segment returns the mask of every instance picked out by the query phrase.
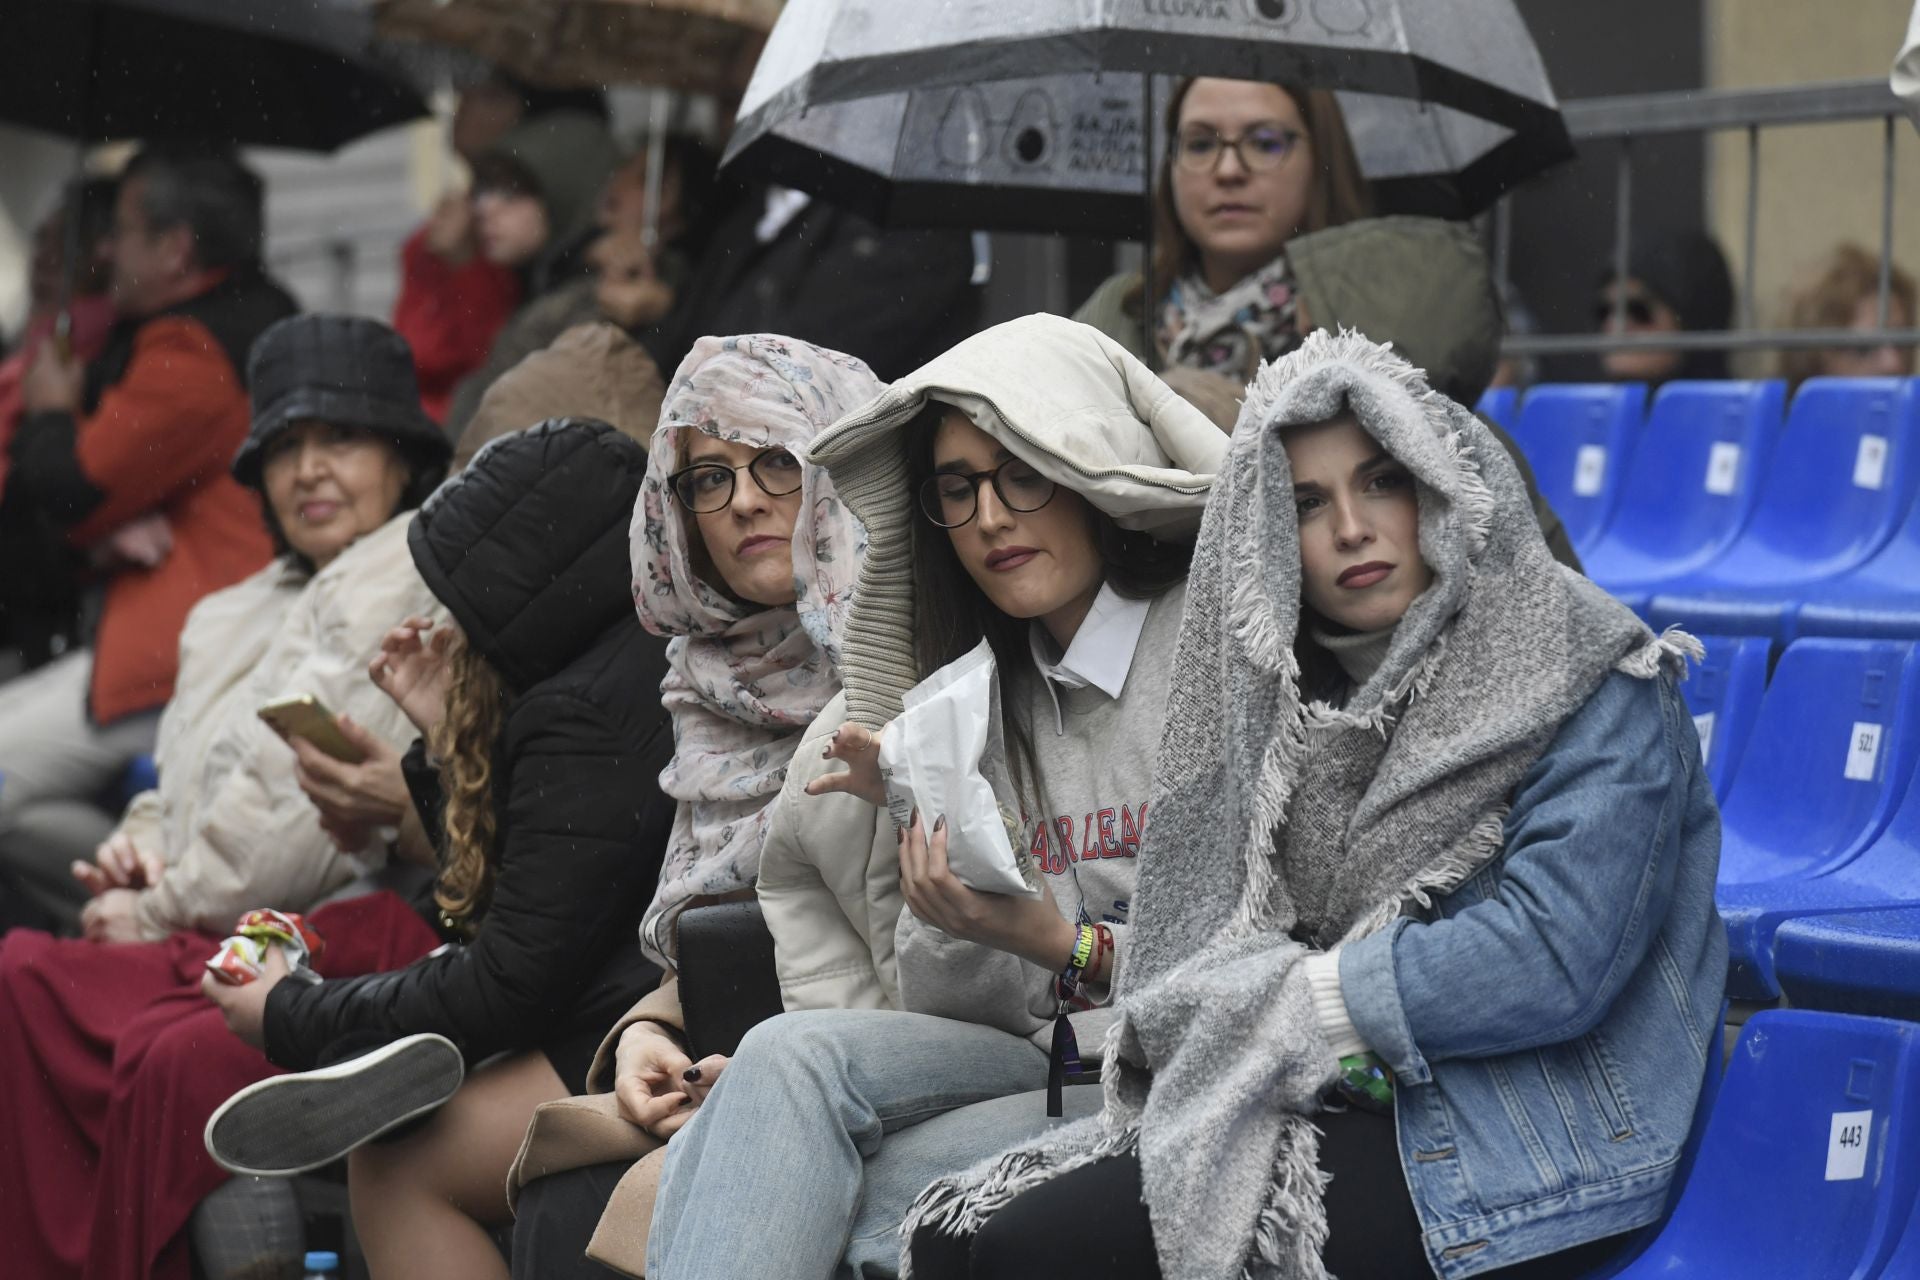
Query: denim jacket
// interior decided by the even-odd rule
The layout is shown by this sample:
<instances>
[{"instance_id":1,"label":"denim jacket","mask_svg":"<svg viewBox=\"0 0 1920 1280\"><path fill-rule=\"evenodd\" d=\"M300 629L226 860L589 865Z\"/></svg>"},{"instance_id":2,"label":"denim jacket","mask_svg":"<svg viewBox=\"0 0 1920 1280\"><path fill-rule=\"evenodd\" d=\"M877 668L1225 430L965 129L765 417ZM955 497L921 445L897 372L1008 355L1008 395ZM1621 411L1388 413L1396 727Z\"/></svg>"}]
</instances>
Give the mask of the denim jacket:
<instances>
[{"instance_id":1,"label":"denim jacket","mask_svg":"<svg viewBox=\"0 0 1920 1280\"><path fill-rule=\"evenodd\" d=\"M1503 852L1429 911L1341 949L1338 971L1352 1023L1395 1074L1398 1144L1430 1262L1438 1276L1453 1280L1632 1229L1658 1218L1692 1120L1711 1035L1718 1034L1728 946L1713 900L1721 831L1691 720L1671 679L1643 680L1614 674L1562 728L1513 795Z\"/></svg>"}]
</instances>

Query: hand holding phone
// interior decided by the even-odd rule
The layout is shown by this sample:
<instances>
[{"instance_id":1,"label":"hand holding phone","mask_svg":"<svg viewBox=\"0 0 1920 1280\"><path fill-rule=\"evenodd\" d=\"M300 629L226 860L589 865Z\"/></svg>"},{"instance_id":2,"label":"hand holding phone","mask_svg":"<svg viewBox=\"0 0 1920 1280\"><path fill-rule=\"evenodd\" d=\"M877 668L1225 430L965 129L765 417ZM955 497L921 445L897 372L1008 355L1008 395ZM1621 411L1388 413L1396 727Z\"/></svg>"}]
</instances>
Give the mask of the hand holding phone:
<instances>
[{"instance_id":1,"label":"hand holding phone","mask_svg":"<svg viewBox=\"0 0 1920 1280\"><path fill-rule=\"evenodd\" d=\"M327 755L344 763L357 764L365 758L364 754L342 731L333 714L312 695L298 695L269 704L258 710L259 717L284 738L302 738Z\"/></svg>"}]
</instances>

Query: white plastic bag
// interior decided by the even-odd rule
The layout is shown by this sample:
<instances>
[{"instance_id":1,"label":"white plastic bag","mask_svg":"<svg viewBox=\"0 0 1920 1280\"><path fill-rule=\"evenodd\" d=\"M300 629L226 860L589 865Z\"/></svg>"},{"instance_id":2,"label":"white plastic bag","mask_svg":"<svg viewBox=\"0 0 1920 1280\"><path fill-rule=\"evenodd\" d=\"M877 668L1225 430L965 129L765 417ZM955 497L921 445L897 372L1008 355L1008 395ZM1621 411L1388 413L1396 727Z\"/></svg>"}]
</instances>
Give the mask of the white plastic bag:
<instances>
[{"instance_id":1,"label":"white plastic bag","mask_svg":"<svg viewBox=\"0 0 1920 1280\"><path fill-rule=\"evenodd\" d=\"M968 654L938 670L903 696L904 710L885 729L881 742L879 769L887 789L889 812L897 824L905 825L916 807L927 830L941 814L947 819L947 862L958 880L977 891L1037 897L1041 890L1022 848L1024 828L1008 774L994 655L985 639Z\"/></svg>"}]
</instances>

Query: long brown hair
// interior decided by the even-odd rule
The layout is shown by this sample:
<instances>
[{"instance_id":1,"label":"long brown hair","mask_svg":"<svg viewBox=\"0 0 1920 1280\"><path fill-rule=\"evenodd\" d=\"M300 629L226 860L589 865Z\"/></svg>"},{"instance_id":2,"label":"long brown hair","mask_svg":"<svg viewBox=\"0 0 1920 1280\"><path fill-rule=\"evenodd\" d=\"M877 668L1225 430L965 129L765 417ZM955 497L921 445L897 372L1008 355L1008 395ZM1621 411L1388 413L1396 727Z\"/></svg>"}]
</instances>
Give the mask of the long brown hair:
<instances>
[{"instance_id":1,"label":"long brown hair","mask_svg":"<svg viewBox=\"0 0 1920 1280\"><path fill-rule=\"evenodd\" d=\"M438 761L444 797L444 852L434 894L448 927L462 928L488 901L497 857L497 814L493 793L495 757L504 721L507 698L506 685L491 663L459 637L449 651L449 681L445 716L430 736L430 747Z\"/></svg>"},{"instance_id":2,"label":"long brown hair","mask_svg":"<svg viewBox=\"0 0 1920 1280\"><path fill-rule=\"evenodd\" d=\"M1315 164L1315 175L1300 233L1314 232L1372 215L1372 193L1363 175L1337 99L1330 90L1276 84L1293 102L1301 115ZM1152 211L1154 248L1151 266L1141 286L1127 295L1123 303L1129 311L1140 315L1149 299L1161 300L1179 277L1198 269L1199 249L1178 221L1173 194L1173 165L1183 103L1198 77L1188 77L1177 83L1163 117L1164 158L1155 184Z\"/></svg>"}]
</instances>

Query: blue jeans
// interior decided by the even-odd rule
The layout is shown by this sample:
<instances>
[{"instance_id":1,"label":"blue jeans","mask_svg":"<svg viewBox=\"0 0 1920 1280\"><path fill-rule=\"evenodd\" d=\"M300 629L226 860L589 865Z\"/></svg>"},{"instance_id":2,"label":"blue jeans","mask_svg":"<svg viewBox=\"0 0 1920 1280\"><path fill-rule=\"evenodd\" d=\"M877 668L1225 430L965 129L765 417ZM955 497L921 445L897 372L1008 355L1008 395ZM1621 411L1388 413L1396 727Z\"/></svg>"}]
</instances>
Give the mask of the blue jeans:
<instances>
[{"instance_id":1,"label":"blue jeans","mask_svg":"<svg viewBox=\"0 0 1920 1280\"><path fill-rule=\"evenodd\" d=\"M1047 1128L1044 1097L1047 1056L1029 1041L987 1027L923 1015L877 1010L822 1010L783 1014L752 1029L699 1112L668 1146L648 1244L649 1280L733 1280L746 1274L821 1280L894 1276L900 1252L899 1224L909 1204L934 1178L969 1167ZM1067 1090L1067 1120L1099 1110L1102 1091L1086 1086Z\"/></svg>"}]
</instances>

